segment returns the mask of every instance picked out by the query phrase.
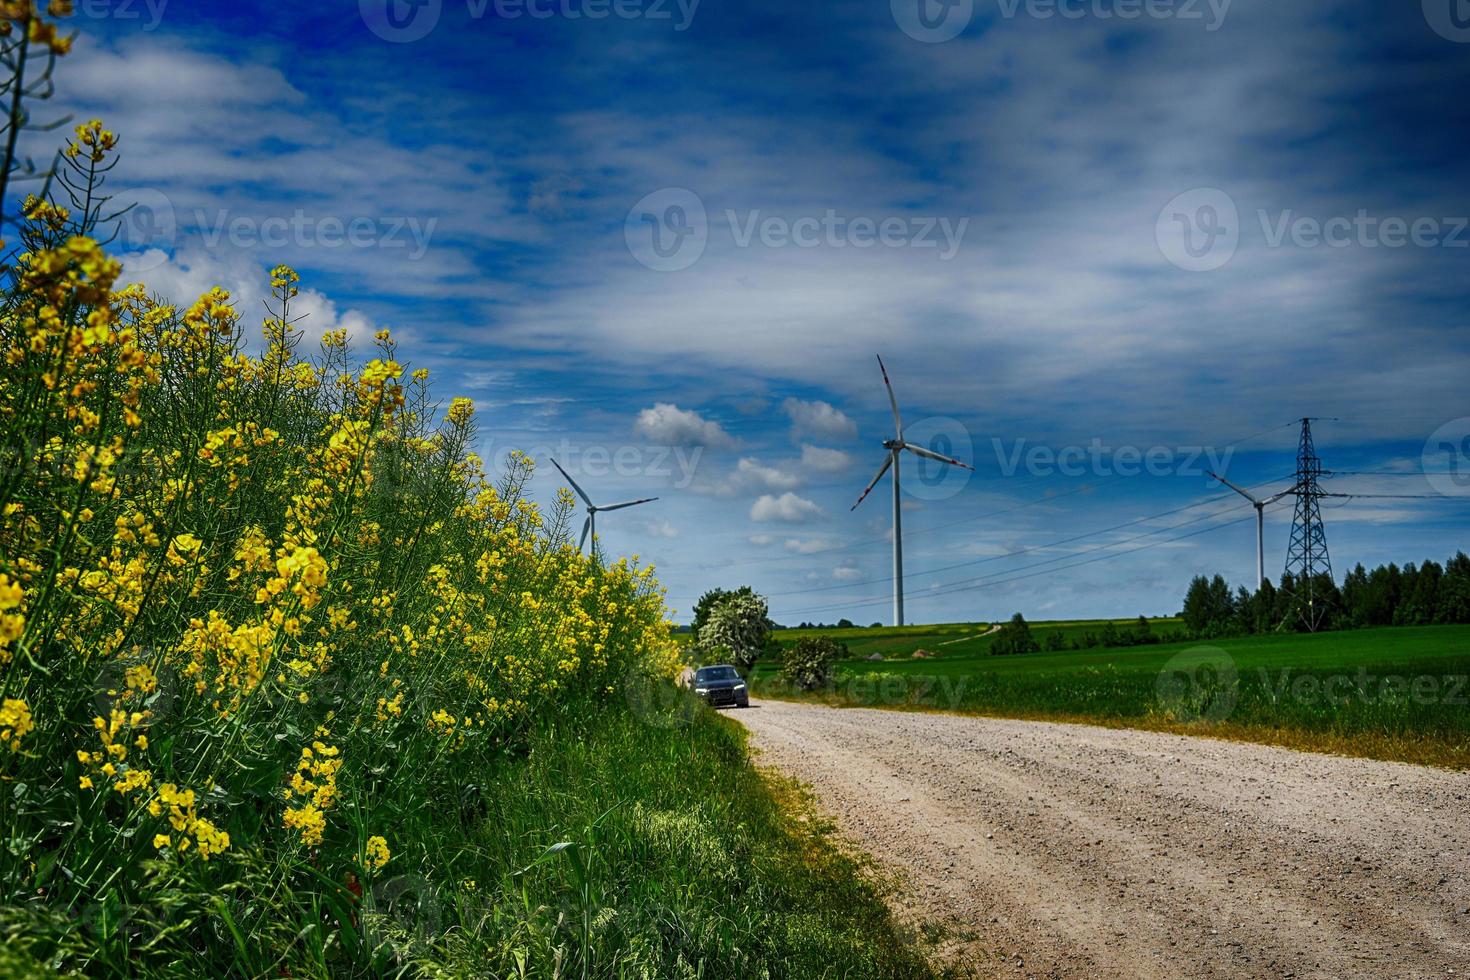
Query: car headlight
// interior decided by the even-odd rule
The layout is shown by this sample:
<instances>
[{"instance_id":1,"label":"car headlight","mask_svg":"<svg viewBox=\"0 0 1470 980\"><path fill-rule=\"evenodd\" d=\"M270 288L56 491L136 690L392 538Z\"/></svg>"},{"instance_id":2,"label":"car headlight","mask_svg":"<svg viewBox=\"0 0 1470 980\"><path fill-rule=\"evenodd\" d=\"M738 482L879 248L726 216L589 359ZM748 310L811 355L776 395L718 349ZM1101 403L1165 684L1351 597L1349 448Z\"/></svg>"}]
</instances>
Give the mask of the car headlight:
<instances>
[{"instance_id":1,"label":"car headlight","mask_svg":"<svg viewBox=\"0 0 1470 980\"><path fill-rule=\"evenodd\" d=\"M695 693L703 695L708 693L709 689L705 687L695 687Z\"/></svg>"},{"instance_id":2,"label":"car headlight","mask_svg":"<svg viewBox=\"0 0 1470 980\"><path fill-rule=\"evenodd\" d=\"M743 690L746 688L746 684L743 682L735 684L734 689L737 690Z\"/></svg>"}]
</instances>

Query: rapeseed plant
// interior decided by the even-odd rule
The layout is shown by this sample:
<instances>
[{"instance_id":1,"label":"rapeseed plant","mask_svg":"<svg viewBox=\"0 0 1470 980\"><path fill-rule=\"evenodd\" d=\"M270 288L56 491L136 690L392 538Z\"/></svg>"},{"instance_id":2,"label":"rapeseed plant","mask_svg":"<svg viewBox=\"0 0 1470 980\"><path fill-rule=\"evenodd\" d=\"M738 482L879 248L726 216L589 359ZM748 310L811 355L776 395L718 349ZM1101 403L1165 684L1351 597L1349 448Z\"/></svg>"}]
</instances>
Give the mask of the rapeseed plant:
<instances>
[{"instance_id":1,"label":"rapeseed plant","mask_svg":"<svg viewBox=\"0 0 1470 980\"><path fill-rule=\"evenodd\" d=\"M544 512L522 494L534 462L518 453L494 480L472 450L477 423L472 401L460 397L436 411L424 369L409 371L387 331L373 337L374 354L358 367L344 331L332 331L308 354L292 311L300 277L285 265L270 272L272 306L254 346L227 291L216 288L181 308L120 279L120 264L104 250L103 183L121 141L97 120L78 126L60 159L83 201L27 200L0 299L0 427L6 464L0 475L0 846L1 927L39 938L52 965L94 972L160 972L192 957L198 972L291 975L370 971L380 952L357 926L352 871L379 873L391 860L386 838L360 828L391 827L400 842L466 833L478 815L463 800L488 791L475 776L542 719L614 696L627 673L673 674L678 661L653 571L622 560L606 568L570 547L568 499ZM71 43L32 3L0 3L3 38L63 55ZM135 910L99 937L64 924L86 906ZM422 846L391 855L395 869L433 875Z\"/></svg>"}]
</instances>

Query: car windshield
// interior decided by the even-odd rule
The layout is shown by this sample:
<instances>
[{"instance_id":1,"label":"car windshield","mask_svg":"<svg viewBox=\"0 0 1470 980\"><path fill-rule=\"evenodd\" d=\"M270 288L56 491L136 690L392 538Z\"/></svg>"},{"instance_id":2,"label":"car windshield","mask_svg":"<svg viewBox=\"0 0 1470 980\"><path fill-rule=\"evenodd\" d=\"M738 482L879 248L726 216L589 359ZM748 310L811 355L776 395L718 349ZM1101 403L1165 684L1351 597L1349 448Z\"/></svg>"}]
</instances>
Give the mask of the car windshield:
<instances>
[{"instance_id":1,"label":"car windshield","mask_svg":"<svg viewBox=\"0 0 1470 980\"><path fill-rule=\"evenodd\" d=\"M696 681L700 682L715 681L738 680L739 676L733 667L726 666L700 668L696 675Z\"/></svg>"}]
</instances>

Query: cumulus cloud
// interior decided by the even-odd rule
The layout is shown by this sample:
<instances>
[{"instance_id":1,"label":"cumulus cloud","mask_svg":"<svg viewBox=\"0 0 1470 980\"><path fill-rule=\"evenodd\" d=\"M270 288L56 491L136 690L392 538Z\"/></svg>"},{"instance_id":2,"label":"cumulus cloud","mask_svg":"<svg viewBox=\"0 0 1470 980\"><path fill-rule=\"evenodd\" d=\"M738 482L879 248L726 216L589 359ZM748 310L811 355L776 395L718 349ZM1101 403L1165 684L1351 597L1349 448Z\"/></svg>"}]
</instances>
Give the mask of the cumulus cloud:
<instances>
[{"instance_id":1,"label":"cumulus cloud","mask_svg":"<svg viewBox=\"0 0 1470 980\"><path fill-rule=\"evenodd\" d=\"M819 505L790 491L777 496L766 494L757 499L750 509L750 519L760 522L778 522L798 524L808 523L823 518L825 513Z\"/></svg>"},{"instance_id":2,"label":"cumulus cloud","mask_svg":"<svg viewBox=\"0 0 1470 980\"><path fill-rule=\"evenodd\" d=\"M834 473L846 470L853 462L850 454L842 450L817 446L809 444L802 444L801 462L803 467L822 473Z\"/></svg>"},{"instance_id":3,"label":"cumulus cloud","mask_svg":"<svg viewBox=\"0 0 1470 980\"><path fill-rule=\"evenodd\" d=\"M737 467L737 474L746 484L768 490L783 491L794 489L803 483L802 477L798 474L786 471L777 466L768 466L761 463L756 458L747 457L740 460Z\"/></svg>"},{"instance_id":4,"label":"cumulus cloud","mask_svg":"<svg viewBox=\"0 0 1470 980\"><path fill-rule=\"evenodd\" d=\"M793 437L811 436L819 438L850 438L856 436L857 430L855 423L841 411L825 401L806 401L788 397L783 403L783 410L791 420Z\"/></svg>"},{"instance_id":5,"label":"cumulus cloud","mask_svg":"<svg viewBox=\"0 0 1470 980\"><path fill-rule=\"evenodd\" d=\"M789 538L784 541L784 548L788 551L798 554L813 554L833 549L833 543L827 539L821 538Z\"/></svg>"},{"instance_id":6,"label":"cumulus cloud","mask_svg":"<svg viewBox=\"0 0 1470 980\"><path fill-rule=\"evenodd\" d=\"M649 534L654 537L669 539L676 538L679 533L677 528L667 521L662 520L648 522L646 529Z\"/></svg>"},{"instance_id":7,"label":"cumulus cloud","mask_svg":"<svg viewBox=\"0 0 1470 980\"><path fill-rule=\"evenodd\" d=\"M652 407L641 410L633 427L635 433L657 444L682 447L732 448L737 442L717 422L706 420L696 411L682 409L671 403L657 403Z\"/></svg>"}]
</instances>

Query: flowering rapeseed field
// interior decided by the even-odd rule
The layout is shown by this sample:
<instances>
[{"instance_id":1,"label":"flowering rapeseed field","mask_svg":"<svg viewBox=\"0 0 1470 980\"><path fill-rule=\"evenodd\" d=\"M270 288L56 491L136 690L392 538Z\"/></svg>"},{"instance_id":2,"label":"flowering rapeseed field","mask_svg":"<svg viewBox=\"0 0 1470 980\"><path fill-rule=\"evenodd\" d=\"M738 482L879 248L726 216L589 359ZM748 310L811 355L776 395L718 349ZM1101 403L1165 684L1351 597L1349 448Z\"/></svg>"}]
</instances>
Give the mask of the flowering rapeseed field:
<instances>
[{"instance_id":1,"label":"flowering rapeseed field","mask_svg":"<svg viewBox=\"0 0 1470 980\"><path fill-rule=\"evenodd\" d=\"M175 962L182 952L240 945L261 964L309 928L331 920L351 961L360 898L377 877L422 858L410 845L447 812L455 822L487 759L506 751L540 715L616 695L629 672L668 673L675 658L652 570L621 562L604 569L568 544L569 499L544 513L521 494L534 462L519 455L493 480L471 449L477 425L468 399L435 405L425 370L408 371L387 332L359 359L340 330L306 351L293 312L299 277L285 266L271 272L272 307L257 341L221 288L178 307L120 279L120 264L99 244L101 211L89 205L119 141L97 121L77 127L60 163L82 201L30 197L12 233L0 312L0 426L5 454L0 480L0 887L5 930L54 964L123 971ZM66 41L28 2L4 4L6 40L47 56L65 53Z\"/></svg>"}]
</instances>

